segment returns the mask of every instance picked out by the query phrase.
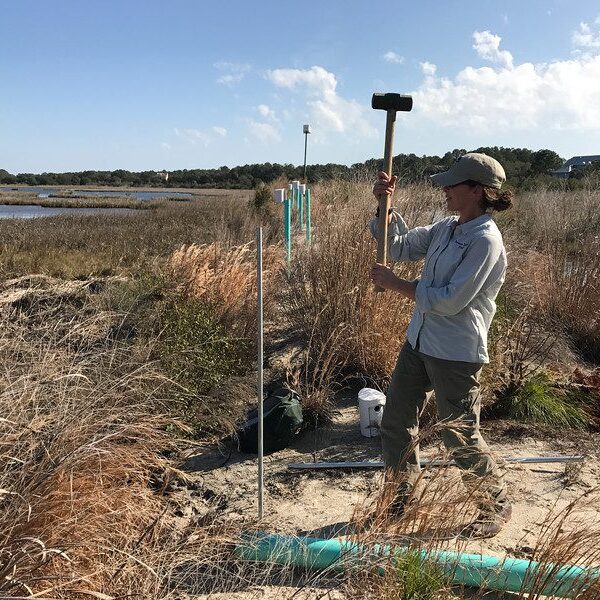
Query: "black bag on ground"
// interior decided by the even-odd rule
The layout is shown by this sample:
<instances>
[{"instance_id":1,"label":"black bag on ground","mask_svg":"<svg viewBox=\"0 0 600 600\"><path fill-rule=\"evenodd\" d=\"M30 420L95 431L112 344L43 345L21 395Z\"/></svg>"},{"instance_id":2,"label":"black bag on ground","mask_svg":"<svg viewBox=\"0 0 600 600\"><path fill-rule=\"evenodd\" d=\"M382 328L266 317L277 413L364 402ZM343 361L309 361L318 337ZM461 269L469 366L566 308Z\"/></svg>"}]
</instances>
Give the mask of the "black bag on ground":
<instances>
[{"instance_id":1,"label":"black bag on ground","mask_svg":"<svg viewBox=\"0 0 600 600\"><path fill-rule=\"evenodd\" d=\"M297 393L286 388L278 388L263 401L263 448L265 453L273 452L287 447L299 433L303 421L301 404ZM246 421L238 433L240 452L258 454L258 409L254 409L249 412Z\"/></svg>"}]
</instances>

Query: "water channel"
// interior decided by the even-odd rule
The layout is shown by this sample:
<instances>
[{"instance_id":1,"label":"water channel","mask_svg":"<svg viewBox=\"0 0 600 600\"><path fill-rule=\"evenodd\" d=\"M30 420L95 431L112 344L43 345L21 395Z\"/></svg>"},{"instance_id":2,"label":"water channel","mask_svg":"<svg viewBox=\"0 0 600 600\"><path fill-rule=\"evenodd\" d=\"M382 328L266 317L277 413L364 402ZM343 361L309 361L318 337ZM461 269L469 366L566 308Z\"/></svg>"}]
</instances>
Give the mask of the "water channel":
<instances>
[{"instance_id":1,"label":"water channel","mask_svg":"<svg viewBox=\"0 0 600 600\"><path fill-rule=\"evenodd\" d=\"M136 209L118 208L69 208L47 207L36 205L0 205L0 219L27 219L68 214L89 215L107 214L111 215L118 214L134 214L140 212Z\"/></svg>"},{"instance_id":2,"label":"water channel","mask_svg":"<svg viewBox=\"0 0 600 600\"><path fill-rule=\"evenodd\" d=\"M41 217L46 217L67 214L92 215L103 214L133 214L138 212L134 209L120 208L90 208L47 207L36 205L2 205L0 197L0 219L27 219ZM158 191L136 191L126 190L122 191L108 190L73 190L69 188L73 195L81 197L85 196L90 197L96 196L125 197L138 200L151 200L167 198L185 199L192 198L192 194L184 192L172 192L164 190ZM59 188L0 186L0 192L19 192L36 194L40 198L48 198L52 194L60 194L66 191Z\"/></svg>"},{"instance_id":3,"label":"water channel","mask_svg":"<svg viewBox=\"0 0 600 600\"><path fill-rule=\"evenodd\" d=\"M147 191L125 190L121 191L111 190L81 190L69 188L68 191L75 196L93 196L128 197L140 200L150 200L166 198L187 199L192 198L192 194L187 192L171 192L166 190L154 191ZM48 198L52 194L62 194L66 189L41 187L17 186L0 186L0 192L7 192L12 191L36 194L39 198Z\"/></svg>"}]
</instances>

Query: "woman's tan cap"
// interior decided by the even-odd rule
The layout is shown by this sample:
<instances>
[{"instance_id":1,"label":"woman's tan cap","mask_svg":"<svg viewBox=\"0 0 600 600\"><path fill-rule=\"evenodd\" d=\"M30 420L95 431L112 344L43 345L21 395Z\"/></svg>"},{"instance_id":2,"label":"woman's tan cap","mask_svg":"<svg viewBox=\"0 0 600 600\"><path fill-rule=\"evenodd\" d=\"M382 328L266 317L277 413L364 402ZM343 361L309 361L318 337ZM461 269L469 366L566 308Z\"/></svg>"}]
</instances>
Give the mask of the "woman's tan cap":
<instances>
[{"instance_id":1,"label":"woman's tan cap","mask_svg":"<svg viewBox=\"0 0 600 600\"><path fill-rule=\"evenodd\" d=\"M442 187L450 186L458 184L468 180L471 180L493 188L500 189L506 178L505 172L501 164L493 158L485 154L479 153L467 153L458 158L454 163L447 171L430 176L433 183Z\"/></svg>"}]
</instances>

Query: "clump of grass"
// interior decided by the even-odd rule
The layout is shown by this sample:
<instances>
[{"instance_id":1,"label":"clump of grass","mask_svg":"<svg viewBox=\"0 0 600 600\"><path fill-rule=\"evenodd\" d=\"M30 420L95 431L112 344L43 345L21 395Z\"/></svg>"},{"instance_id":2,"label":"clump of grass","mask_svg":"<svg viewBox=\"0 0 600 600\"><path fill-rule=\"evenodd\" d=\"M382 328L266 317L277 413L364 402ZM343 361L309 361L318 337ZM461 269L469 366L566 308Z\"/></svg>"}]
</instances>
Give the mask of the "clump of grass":
<instances>
[{"instance_id":1,"label":"clump of grass","mask_svg":"<svg viewBox=\"0 0 600 600\"><path fill-rule=\"evenodd\" d=\"M229 248L219 242L206 245L196 245L182 246L170 256L167 267L170 278L179 286L179 291L184 298L200 302L210 309L211 313L223 324L232 335L245 338L254 338L257 327L256 292L256 258L251 243ZM279 281L278 276L281 265L282 255L281 248L277 246L269 246L264 250L263 261L264 300L263 310L267 315L274 304L275 297L271 292Z\"/></svg>"},{"instance_id":2,"label":"clump of grass","mask_svg":"<svg viewBox=\"0 0 600 600\"><path fill-rule=\"evenodd\" d=\"M522 386L515 389L510 387L499 392L499 397L493 408L496 414L521 421L556 427L583 428L589 427L592 419L585 406L584 398L579 394L571 391L557 388L547 373L543 371L538 371L527 380Z\"/></svg>"},{"instance_id":3,"label":"clump of grass","mask_svg":"<svg viewBox=\"0 0 600 600\"><path fill-rule=\"evenodd\" d=\"M0 453L5 457L0 467L1 502L0 531L1 592L11 596L40 595L59 598L76 597L78 593L110 594L147 589L144 561L145 538L154 531L165 505L159 494L152 490L151 482L158 478L166 482L172 469L165 455L177 447L172 432L183 428L160 400L169 382L146 360L147 356L108 335L114 321L119 321L119 314L110 317L77 302L77 310L61 315L56 309L69 303L69 298L58 293L53 306L48 288L43 302L27 310L12 307L10 297L5 294L0 333L0 356L3 367L3 379L0 388ZM104 327L104 344L96 345L94 352L82 351L78 340L84 330L97 332Z\"/></svg>"},{"instance_id":4,"label":"clump of grass","mask_svg":"<svg viewBox=\"0 0 600 600\"><path fill-rule=\"evenodd\" d=\"M397 578L396 589L386 589L383 598L397 598L401 600L436 600L441 598L443 591L445 598L448 587L447 582L439 568L427 561L417 552L407 552L396 561L395 568Z\"/></svg>"}]
</instances>

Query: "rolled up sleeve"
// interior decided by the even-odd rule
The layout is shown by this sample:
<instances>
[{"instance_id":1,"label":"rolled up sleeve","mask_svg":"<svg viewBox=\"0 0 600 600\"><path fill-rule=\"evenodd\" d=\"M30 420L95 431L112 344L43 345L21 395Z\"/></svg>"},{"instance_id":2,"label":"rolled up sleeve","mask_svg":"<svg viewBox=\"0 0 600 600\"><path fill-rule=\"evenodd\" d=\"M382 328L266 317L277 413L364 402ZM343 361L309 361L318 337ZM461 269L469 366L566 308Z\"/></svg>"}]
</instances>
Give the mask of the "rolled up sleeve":
<instances>
[{"instance_id":1,"label":"rolled up sleeve","mask_svg":"<svg viewBox=\"0 0 600 600\"><path fill-rule=\"evenodd\" d=\"M481 291L497 263L502 250L502 240L492 236L487 236L475 240L469 247L447 285L440 287L432 287L420 280L416 288L416 306L424 313L432 313L442 316L456 315L469 305Z\"/></svg>"},{"instance_id":2,"label":"rolled up sleeve","mask_svg":"<svg viewBox=\"0 0 600 600\"><path fill-rule=\"evenodd\" d=\"M395 213L395 219L388 227L388 256L393 261L416 261L426 256L431 241L433 225L418 227L409 230L405 222L399 214ZM372 235L376 240L378 237L378 219L374 218L369 224Z\"/></svg>"}]
</instances>

